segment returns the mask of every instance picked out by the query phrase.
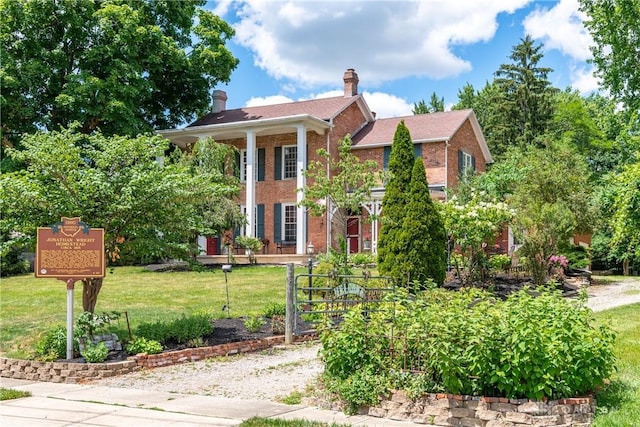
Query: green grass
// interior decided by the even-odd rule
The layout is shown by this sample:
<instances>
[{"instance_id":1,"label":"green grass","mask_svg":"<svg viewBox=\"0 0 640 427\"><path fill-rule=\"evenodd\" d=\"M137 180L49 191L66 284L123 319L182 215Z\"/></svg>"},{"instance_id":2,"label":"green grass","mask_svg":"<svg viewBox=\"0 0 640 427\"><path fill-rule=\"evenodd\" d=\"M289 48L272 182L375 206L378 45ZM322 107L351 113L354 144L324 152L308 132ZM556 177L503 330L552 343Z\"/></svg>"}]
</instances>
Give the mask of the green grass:
<instances>
[{"instance_id":1,"label":"green grass","mask_svg":"<svg viewBox=\"0 0 640 427\"><path fill-rule=\"evenodd\" d=\"M226 317L228 312L222 310L226 302L225 275L218 269L202 272L152 272L140 267L118 267L108 271L96 305L96 312L120 311L127 312L132 330L140 323L178 318L183 314L190 314L197 310L205 310L213 313L215 317ZM36 278L31 274L4 278L0 281L0 355L7 357L25 358L30 356L38 336L56 325L66 325L66 305L67 293L65 283L59 280ZM286 290L286 266L243 266L236 267L228 275L230 317L256 316L262 315L269 304L285 302ZM77 281L74 293L74 316L82 312L82 284ZM124 313L114 327L126 333L127 327Z\"/></svg>"},{"instance_id":2,"label":"green grass","mask_svg":"<svg viewBox=\"0 0 640 427\"><path fill-rule=\"evenodd\" d=\"M640 304L634 304L596 313L596 318L599 322L610 325L616 332L617 336L615 344L615 351L617 359L617 371L613 376L609 385L602 391L596 394L597 406L597 414L594 421L594 427L615 427L640 426Z\"/></svg>"},{"instance_id":3,"label":"green grass","mask_svg":"<svg viewBox=\"0 0 640 427\"><path fill-rule=\"evenodd\" d=\"M349 427L351 424L342 424L318 422L298 419L290 420L284 420L268 418L253 417L242 422L239 426L242 427Z\"/></svg>"},{"instance_id":4,"label":"green grass","mask_svg":"<svg viewBox=\"0 0 640 427\"><path fill-rule=\"evenodd\" d=\"M31 393L27 391L24 391L7 388L0 388L0 401L15 399L32 396L31 395Z\"/></svg>"}]
</instances>

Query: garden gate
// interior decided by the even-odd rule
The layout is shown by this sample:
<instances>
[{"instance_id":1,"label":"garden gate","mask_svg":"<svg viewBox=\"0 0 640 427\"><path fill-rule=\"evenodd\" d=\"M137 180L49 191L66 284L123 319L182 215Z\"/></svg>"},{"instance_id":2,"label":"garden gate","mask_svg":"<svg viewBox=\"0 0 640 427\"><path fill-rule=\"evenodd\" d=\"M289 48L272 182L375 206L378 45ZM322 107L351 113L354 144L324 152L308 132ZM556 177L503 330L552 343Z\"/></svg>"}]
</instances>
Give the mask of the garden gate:
<instances>
[{"instance_id":1,"label":"garden gate","mask_svg":"<svg viewBox=\"0 0 640 427\"><path fill-rule=\"evenodd\" d=\"M379 305L387 296L395 294L395 283L391 278L383 276L372 276L365 271L362 275L342 275L334 273L324 274L300 274L295 277L293 297L293 334L298 335L313 332L319 322L329 316L335 325L340 323L344 315L351 307L358 305L365 316L378 310Z\"/></svg>"}]
</instances>

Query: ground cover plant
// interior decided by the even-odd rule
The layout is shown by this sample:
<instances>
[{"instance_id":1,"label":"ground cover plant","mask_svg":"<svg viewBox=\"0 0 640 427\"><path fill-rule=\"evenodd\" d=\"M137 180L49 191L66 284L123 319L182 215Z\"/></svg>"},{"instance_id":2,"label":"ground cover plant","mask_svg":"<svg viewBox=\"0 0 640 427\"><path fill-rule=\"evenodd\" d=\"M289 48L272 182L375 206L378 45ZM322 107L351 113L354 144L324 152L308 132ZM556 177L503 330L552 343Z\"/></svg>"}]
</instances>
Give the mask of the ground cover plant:
<instances>
[{"instance_id":1,"label":"ground cover plant","mask_svg":"<svg viewBox=\"0 0 640 427\"><path fill-rule=\"evenodd\" d=\"M349 411L355 411L359 406L374 404L392 388L404 389L412 396L433 392L534 399L570 397L587 393L602 385L614 370L613 340L615 335L607 326L594 324L591 310L585 307L584 300L574 301L562 297L561 293L551 288L539 288L534 291L527 289L512 294L505 300L497 299L490 293L475 289L454 292L438 289L423 292L414 298L399 296L366 320L358 306L349 311L339 329L325 329L321 332L322 356L325 362L325 383L328 389L340 395L349 405Z\"/></svg>"},{"instance_id":2,"label":"ground cover plant","mask_svg":"<svg viewBox=\"0 0 640 427\"><path fill-rule=\"evenodd\" d=\"M122 338L128 337L127 316L132 330L141 324L178 319L184 315L189 316L199 311L212 313L212 317L225 318L228 311L222 309L226 302L225 275L218 269L195 272L153 272L141 267L116 267L108 271L105 280L105 290L96 308L96 313L118 311L123 314L110 326L117 330ZM66 320L66 288L64 282L52 279L37 279L30 275L22 275L2 279L0 283L0 318L2 325L0 332L0 354L5 357L28 358L33 356L35 344L41 336L57 326L64 328ZM230 315L234 317L261 316L270 304L281 304L285 301L286 287L286 268L278 266L237 266L228 276ZM74 312L77 317L82 313L82 289L78 285L74 294ZM64 339L58 339L64 349ZM56 335L50 339L56 342Z\"/></svg>"}]
</instances>

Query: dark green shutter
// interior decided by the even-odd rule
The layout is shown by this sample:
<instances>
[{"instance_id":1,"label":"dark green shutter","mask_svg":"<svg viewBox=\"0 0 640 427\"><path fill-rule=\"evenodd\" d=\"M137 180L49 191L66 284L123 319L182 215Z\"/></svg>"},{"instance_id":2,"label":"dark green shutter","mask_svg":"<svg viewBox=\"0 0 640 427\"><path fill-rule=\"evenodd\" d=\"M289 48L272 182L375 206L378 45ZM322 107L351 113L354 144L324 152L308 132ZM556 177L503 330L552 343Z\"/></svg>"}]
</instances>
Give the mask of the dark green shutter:
<instances>
[{"instance_id":1,"label":"dark green shutter","mask_svg":"<svg viewBox=\"0 0 640 427\"><path fill-rule=\"evenodd\" d=\"M258 204L257 207L257 216L256 220L257 230L257 238L264 239L265 235L265 226L264 222L265 210L264 204Z\"/></svg>"},{"instance_id":2,"label":"dark green shutter","mask_svg":"<svg viewBox=\"0 0 640 427\"><path fill-rule=\"evenodd\" d=\"M263 148L259 148L261 149L258 149L258 156L257 179L259 181L264 181L265 179L265 151L267 151Z\"/></svg>"},{"instance_id":3,"label":"dark green shutter","mask_svg":"<svg viewBox=\"0 0 640 427\"><path fill-rule=\"evenodd\" d=\"M274 205L274 242L279 243L282 239L281 226L282 210L282 206L279 202Z\"/></svg>"},{"instance_id":4,"label":"dark green shutter","mask_svg":"<svg viewBox=\"0 0 640 427\"><path fill-rule=\"evenodd\" d=\"M391 151L391 146L386 146L384 147L383 156L383 169L388 169L388 164Z\"/></svg>"},{"instance_id":5,"label":"dark green shutter","mask_svg":"<svg viewBox=\"0 0 640 427\"><path fill-rule=\"evenodd\" d=\"M282 147L275 147L274 172L274 179L277 180L281 180L282 178Z\"/></svg>"},{"instance_id":6,"label":"dark green shutter","mask_svg":"<svg viewBox=\"0 0 640 427\"><path fill-rule=\"evenodd\" d=\"M476 167L476 159L473 155L472 160L472 168L475 173Z\"/></svg>"},{"instance_id":7,"label":"dark green shutter","mask_svg":"<svg viewBox=\"0 0 640 427\"><path fill-rule=\"evenodd\" d=\"M422 156L422 145L420 144L414 144L414 158L421 158Z\"/></svg>"},{"instance_id":8,"label":"dark green shutter","mask_svg":"<svg viewBox=\"0 0 640 427\"><path fill-rule=\"evenodd\" d=\"M463 152L460 150L458 150L458 174L461 175L462 175L463 171Z\"/></svg>"},{"instance_id":9,"label":"dark green shutter","mask_svg":"<svg viewBox=\"0 0 640 427\"><path fill-rule=\"evenodd\" d=\"M239 179L240 179L241 175L241 154L239 151L235 151L234 156L235 169L234 170L234 176Z\"/></svg>"}]
</instances>

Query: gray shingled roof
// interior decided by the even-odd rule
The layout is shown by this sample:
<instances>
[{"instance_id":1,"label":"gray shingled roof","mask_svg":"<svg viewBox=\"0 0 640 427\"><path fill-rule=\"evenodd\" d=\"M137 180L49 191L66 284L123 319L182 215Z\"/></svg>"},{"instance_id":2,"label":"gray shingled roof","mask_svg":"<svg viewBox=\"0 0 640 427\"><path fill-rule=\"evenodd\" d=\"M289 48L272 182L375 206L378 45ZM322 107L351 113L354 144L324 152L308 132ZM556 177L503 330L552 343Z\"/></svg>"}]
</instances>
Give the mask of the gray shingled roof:
<instances>
[{"instance_id":1,"label":"gray shingled roof","mask_svg":"<svg viewBox=\"0 0 640 427\"><path fill-rule=\"evenodd\" d=\"M343 96L302 101L272 105L237 108L239 109L226 110L216 113L209 113L191 124L187 127L243 122L255 120L286 117L303 114L307 114L323 120L330 120L352 103L358 99L359 95L352 97L345 97Z\"/></svg>"},{"instance_id":2,"label":"gray shingled roof","mask_svg":"<svg viewBox=\"0 0 640 427\"><path fill-rule=\"evenodd\" d=\"M393 142L394 134L399 123L403 120L409 130L411 137L414 142L430 141L443 141L453 137L454 134L473 113L470 109L461 110L390 118L378 119L374 122L370 123L352 138L354 148L363 148L373 146L389 145Z\"/></svg>"}]
</instances>

